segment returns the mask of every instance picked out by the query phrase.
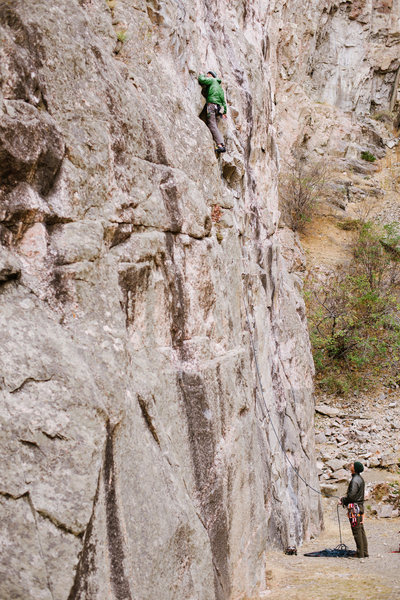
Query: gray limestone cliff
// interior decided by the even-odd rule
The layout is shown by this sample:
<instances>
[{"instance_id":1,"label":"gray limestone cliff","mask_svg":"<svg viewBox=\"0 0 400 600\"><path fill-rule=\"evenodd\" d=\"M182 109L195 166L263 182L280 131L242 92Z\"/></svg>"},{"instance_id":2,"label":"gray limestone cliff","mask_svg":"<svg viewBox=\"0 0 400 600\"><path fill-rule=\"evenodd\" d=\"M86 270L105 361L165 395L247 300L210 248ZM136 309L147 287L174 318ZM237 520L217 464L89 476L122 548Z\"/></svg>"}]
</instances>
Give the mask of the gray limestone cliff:
<instances>
[{"instance_id":1,"label":"gray limestone cliff","mask_svg":"<svg viewBox=\"0 0 400 600\"><path fill-rule=\"evenodd\" d=\"M283 155L295 144L300 145L311 155L328 158L330 163L363 173L368 168L359 160L361 150L368 150L378 157L384 156L387 132L374 117L400 113L399 95L400 79L400 0L325 0L309 2L305 0L288 0L276 6L276 32L273 49L275 80L276 121L278 133L278 144Z\"/></svg>"},{"instance_id":2,"label":"gray limestone cliff","mask_svg":"<svg viewBox=\"0 0 400 600\"><path fill-rule=\"evenodd\" d=\"M298 479L282 452L311 486L318 486L314 464L312 366L301 287L302 253L293 234L278 228L277 177L279 166L278 140L283 153L300 137L321 153L328 147L344 160L352 156L361 126L348 112L364 115L374 102L377 107L394 106L398 82L399 3L395 0L344 2L323 1L189 0L0 0L0 402L2 474L0 484L1 559L0 592L1 600L224 600L259 596L266 589L265 552L268 546L298 543L319 531L322 520L318 496ZM221 73L228 100L228 120L223 124L228 153L216 160L209 131L199 116L204 105L196 75L211 67ZM247 307L264 393L257 389L255 357L246 316ZM365 47L375 39L374 61L365 62Z\"/></svg>"}]
</instances>

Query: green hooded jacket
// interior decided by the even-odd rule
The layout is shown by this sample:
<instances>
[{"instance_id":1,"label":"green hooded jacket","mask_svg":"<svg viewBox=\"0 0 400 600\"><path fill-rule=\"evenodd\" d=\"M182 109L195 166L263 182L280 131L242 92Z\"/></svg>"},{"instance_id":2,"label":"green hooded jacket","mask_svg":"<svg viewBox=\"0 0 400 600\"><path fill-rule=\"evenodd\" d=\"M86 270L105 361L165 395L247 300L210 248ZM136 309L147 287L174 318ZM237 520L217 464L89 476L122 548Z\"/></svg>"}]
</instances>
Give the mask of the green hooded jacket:
<instances>
[{"instance_id":1,"label":"green hooded jacket","mask_svg":"<svg viewBox=\"0 0 400 600\"><path fill-rule=\"evenodd\" d=\"M206 97L207 103L211 103L216 104L223 106L225 115L227 112L227 107L224 93L223 89L221 85L221 79L217 79L213 77L208 77L204 75L199 75L198 80L199 84L206 88L207 95Z\"/></svg>"}]
</instances>

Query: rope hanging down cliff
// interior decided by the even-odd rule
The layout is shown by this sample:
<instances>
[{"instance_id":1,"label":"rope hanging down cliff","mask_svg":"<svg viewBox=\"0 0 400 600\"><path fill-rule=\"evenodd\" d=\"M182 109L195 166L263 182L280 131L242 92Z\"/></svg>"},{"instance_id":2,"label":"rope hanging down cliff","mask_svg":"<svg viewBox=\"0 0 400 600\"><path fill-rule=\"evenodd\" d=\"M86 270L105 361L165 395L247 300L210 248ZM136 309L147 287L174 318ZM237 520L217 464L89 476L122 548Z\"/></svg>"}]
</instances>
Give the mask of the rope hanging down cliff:
<instances>
[{"instance_id":1,"label":"rope hanging down cliff","mask_svg":"<svg viewBox=\"0 0 400 600\"><path fill-rule=\"evenodd\" d=\"M296 475L306 486L317 494L322 495L321 492L308 483L293 464L287 454L272 420L271 414L265 400L260 371L254 339L252 326L250 320L250 314L247 301L244 293L243 292L242 297L245 310L247 327L249 332L251 347L254 358L256 370L256 384L261 396L262 403L258 403L264 418L267 417L274 434L287 462ZM242 247L242 258L244 262L243 249Z\"/></svg>"},{"instance_id":2,"label":"rope hanging down cliff","mask_svg":"<svg viewBox=\"0 0 400 600\"><path fill-rule=\"evenodd\" d=\"M285 459L295 474L297 478L301 480L307 487L318 495L322 496L321 491L312 486L299 472L290 459L287 454L272 420L271 414L265 400L260 371L254 339L252 326L250 320L250 314L246 297L247 293L247 288L241 295L243 300L243 304L245 309L246 321L250 337L250 342L256 369L256 400L258 400L257 387L260 393L262 402L258 402L263 418L267 418L271 426L276 439ZM337 506L337 517L339 530L340 544L333 550L339 552L341 556L346 556L349 552L347 546L343 544L341 526L339 512L339 506ZM245 263L244 250L240 243L243 264ZM235 221L237 237L240 238L240 233ZM339 496L331 496L340 500Z\"/></svg>"}]
</instances>

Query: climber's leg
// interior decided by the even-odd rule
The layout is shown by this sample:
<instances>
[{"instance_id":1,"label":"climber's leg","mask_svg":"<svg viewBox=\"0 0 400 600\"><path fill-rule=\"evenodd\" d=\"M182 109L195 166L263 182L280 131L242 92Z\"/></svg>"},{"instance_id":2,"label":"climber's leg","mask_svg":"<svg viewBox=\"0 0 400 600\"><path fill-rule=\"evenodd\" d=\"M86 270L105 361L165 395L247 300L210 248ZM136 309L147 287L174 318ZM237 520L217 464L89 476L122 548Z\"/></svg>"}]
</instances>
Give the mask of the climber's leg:
<instances>
[{"instance_id":1,"label":"climber's leg","mask_svg":"<svg viewBox=\"0 0 400 600\"><path fill-rule=\"evenodd\" d=\"M218 128L217 121L217 114L218 108L216 104L209 103L207 106L207 124L212 134L214 140L217 146L224 146L224 140L222 135Z\"/></svg>"}]
</instances>

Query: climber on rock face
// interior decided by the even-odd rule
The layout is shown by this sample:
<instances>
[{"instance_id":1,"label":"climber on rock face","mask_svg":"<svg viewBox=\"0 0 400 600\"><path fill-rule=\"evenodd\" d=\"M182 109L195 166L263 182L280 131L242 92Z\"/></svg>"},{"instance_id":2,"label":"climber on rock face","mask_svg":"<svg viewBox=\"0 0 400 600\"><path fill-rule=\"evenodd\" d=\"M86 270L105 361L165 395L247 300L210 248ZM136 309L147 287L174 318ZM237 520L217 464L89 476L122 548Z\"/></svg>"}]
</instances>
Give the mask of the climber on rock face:
<instances>
[{"instance_id":1,"label":"climber on rock face","mask_svg":"<svg viewBox=\"0 0 400 600\"><path fill-rule=\"evenodd\" d=\"M223 137L218 128L218 120L221 116L226 119L227 107L224 92L221 83L221 79L217 78L216 72L209 70L206 75L199 75L198 80L199 84L203 87L203 94L205 95L207 104L206 106L207 112L206 122L211 132L216 145L215 149L218 154L226 151Z\"/></svg>"}]
</instances>

